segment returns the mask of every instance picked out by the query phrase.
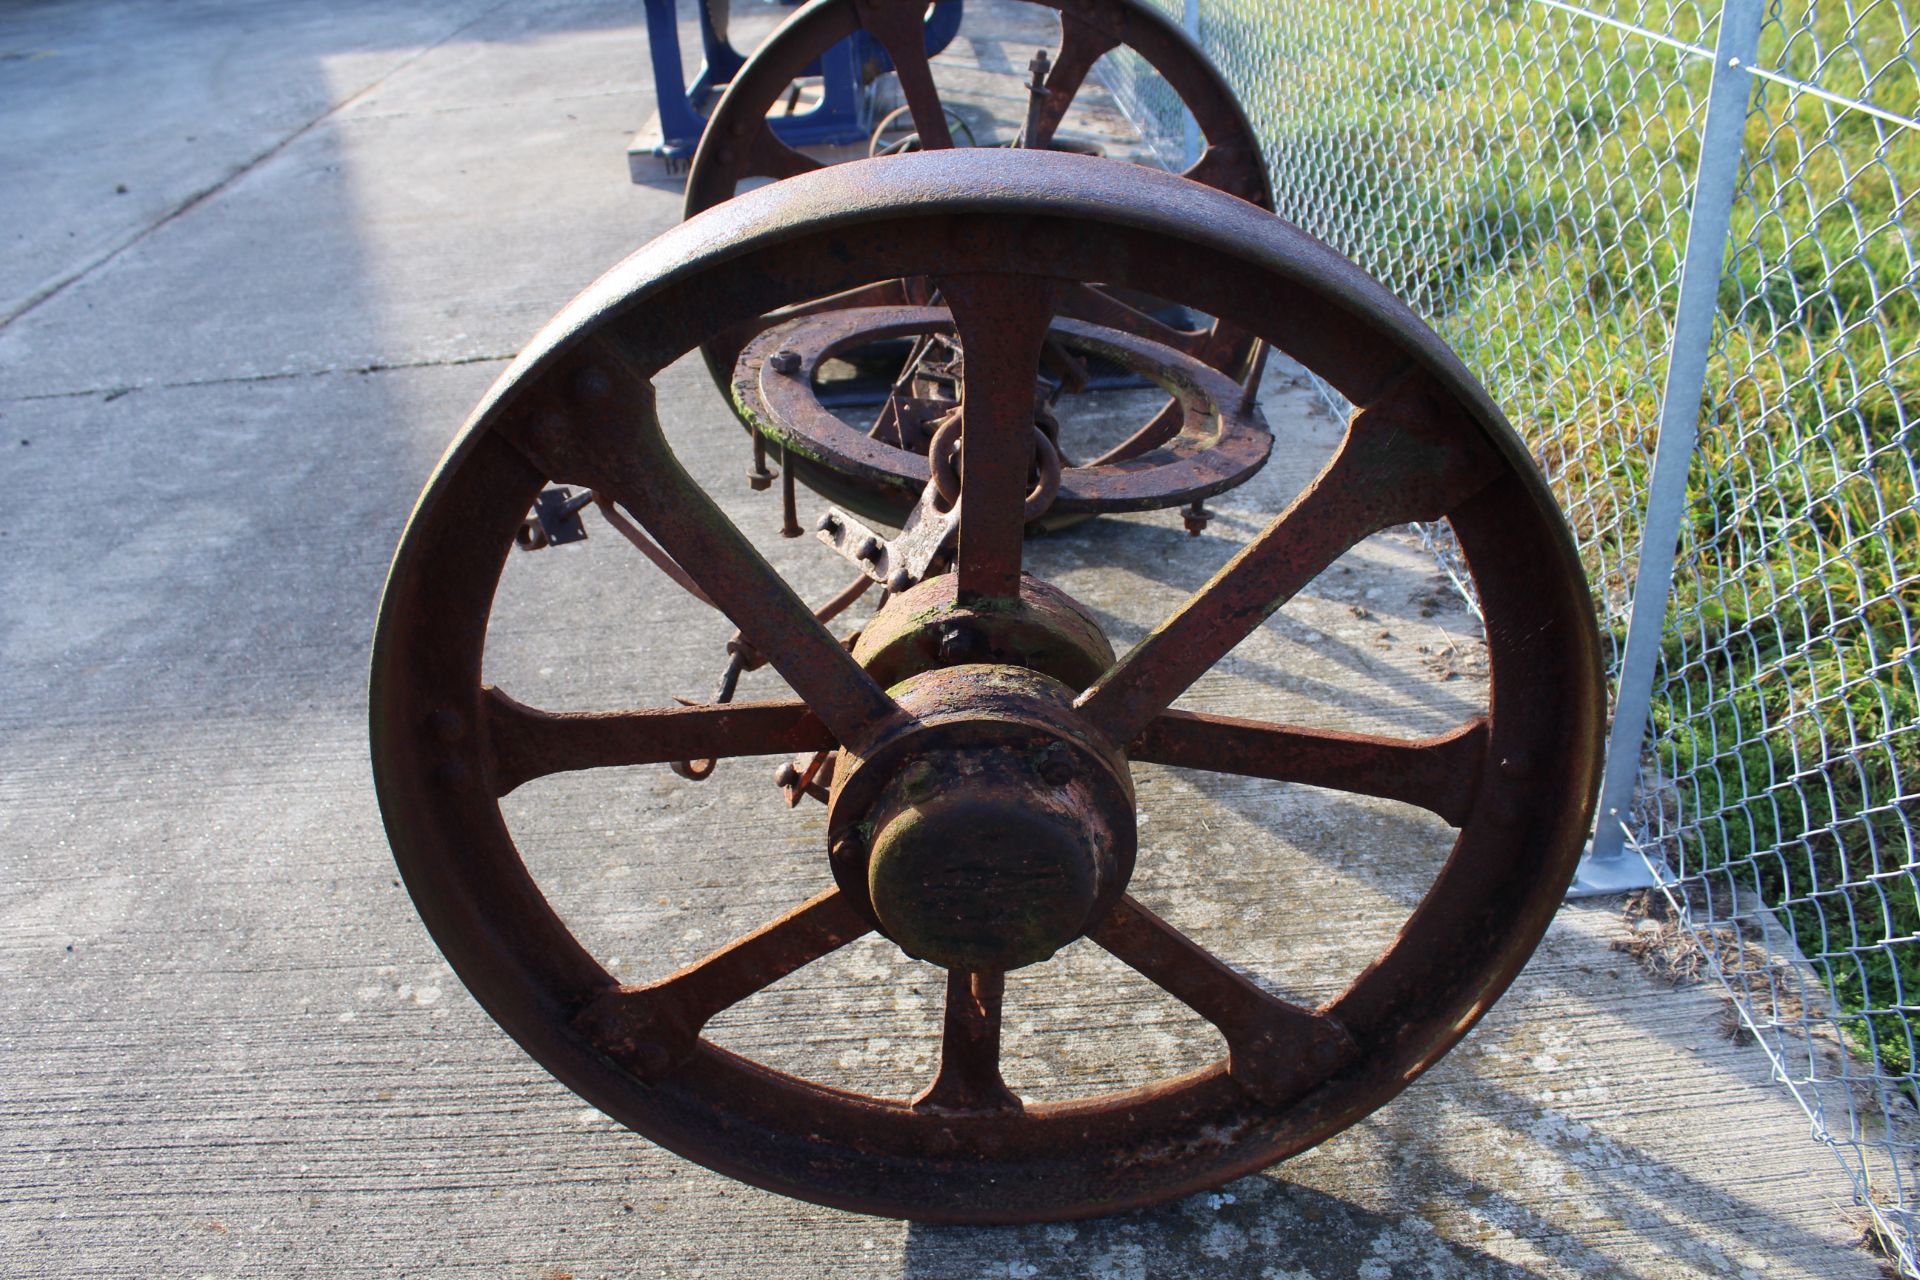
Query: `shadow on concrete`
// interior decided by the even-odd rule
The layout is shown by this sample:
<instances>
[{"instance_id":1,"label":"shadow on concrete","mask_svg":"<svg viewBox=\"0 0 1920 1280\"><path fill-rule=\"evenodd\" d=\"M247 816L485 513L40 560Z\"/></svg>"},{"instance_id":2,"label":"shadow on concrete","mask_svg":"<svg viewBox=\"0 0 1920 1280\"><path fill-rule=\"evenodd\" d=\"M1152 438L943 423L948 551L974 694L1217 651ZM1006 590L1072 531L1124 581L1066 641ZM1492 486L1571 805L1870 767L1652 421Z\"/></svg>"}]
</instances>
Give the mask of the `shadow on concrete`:
<instances>
[{"instance_id":1,"label":"shadow on concrete","mask_svg":"<svg viewBox=\"0 0 1920 1280\"><path fill-rule=\"evenodd\" d=\"M1687 1274L1755 1274L1786 1258L1831 1256L1832 1240L1771 1214L1740 1239L1748 1257L1735 1260L1702 1226L1755 1220L1758 1205L1493 1082L1478 1071L1455 1069L1444 1086L1452 1113L1440 1127L1411 1098L1361 1123L1390 1160L1367 1169L1353 1167L1330 1148L1298 1158L1303 1178L1323 1184L1357 1176L1377 1200L1410 1206L1403 1214L1378 1213L1343 1195L1285 1177L1286 1166L1151 1210L1072 1223L992 1228L909 1225L901 1272L903 1280L969 1280L980 1276L1133 1278L1167 1280L1255 1277L1309 1277L1313 1280L1388 1280L1398 1276L1510 1278L1572 1274L1604 1280L1658 1274L1623 1264L1621 1256L1666 1257ZM1459 1109L1490 1136L1474 1140L1474 1151L1519 1147L1526 1180L1557 1179L1566 1213L1550 1217L1505 1189L1462 1171ZM1474 1236L1524 1240L1553 1261L1547 1272L1521 1266L1460 1242ZM1610 1251L1597 1245L1631 1236L1639 1243Z\"/></svg>"},{"instance_id":2,"label":"shadow on concrete","mask_svg":"<svg viewBox=\"0 0 1920 1280\"><path fill-rule=\"evenodd\" d=\"M1404 1275L1520 1280L1544 1274L1506 1262L1474 1248L1448 1241L1418 1217L1382 1215L1343 1198L1263 1174L1239 1180L1217 1192L1126 1215L1061 1224L997 1228L909 1225L901 1273L903 1280L977 1280L981 1277L1094 1277L1100 1280L1258 1280L1265 1277L1310 1277L1314 1280L1383 1280Z\"/></svg>"}]
</instances>

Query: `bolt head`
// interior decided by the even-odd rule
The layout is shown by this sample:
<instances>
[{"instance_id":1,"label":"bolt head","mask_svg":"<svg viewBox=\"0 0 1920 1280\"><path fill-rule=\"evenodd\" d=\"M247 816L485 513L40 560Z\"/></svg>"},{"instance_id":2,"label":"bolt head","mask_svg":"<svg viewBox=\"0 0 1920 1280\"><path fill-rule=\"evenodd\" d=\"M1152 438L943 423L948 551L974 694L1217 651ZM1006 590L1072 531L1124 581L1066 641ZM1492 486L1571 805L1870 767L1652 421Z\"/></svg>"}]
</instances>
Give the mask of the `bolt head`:
<instances>
[{"instance_id":1,"label":"bolt head","mask_svg":"<svg viewBox=\"0 0 1920 1280\"><path fill-rule=\"evenodd\" d=\"M459 760L450 759L441 762L434 771L434 777L440 786L450 791L464 793L474 788L475 780L472 771L465 763Z\"/></svg>"},{"instance_id":2,"label":"bolt head","mask_svg":"<svg viewBox=\"0 0 1920 1280\"><path fill-rule=\"evenodd\" d=\"M575 391L583 400L596 401L604 398L611 393L613 385L611 377L605 370L597 366L588 366L580 371L574 382Z\"/></svg>"},{"instance_id":3,"label":"bolt head","mask_svg":"<svg viewBox=\"0 0 1920 1280\"><path fill-rule=\"evenodd\" d=\"M866 855L866 845L857 830L847 832L833 842L830 851L830 857L838 862L855 863Z\"/></svg>"},{"instance_id":4,"label":"bolt head","mask_svg":"<svg viewBox=\"0 0 1920 1280\"><path fill-rule=\"evenodd\" d=\"M444 743L454 743L464 736L466 729L465 719L452 709L442 708L432 712L428 718L428 725L435 738Z\"/></svg>"},{"instance_id":5,"label":"bolt head","mask_svg":"<svg viewBox=\"0 0 1920 1280\"><path fill-rule=\"evenodd\" d=\"M799 353L788 349L782 349L773 353L767 360L767 364L774 372L784 375L792 375L798 372L802 362Z\"/></svg>"},{"instance_id":6,"label":"bolt head","mask_svg":"<svg viewBox=\"0 0 1920 1280\"><path fill-rule=\"evenodd\" d=\"M773 474L764 468L750 469L747 474L747 480L750 488L756 491L764 491L770 488L774 478Z\"/></svg>"},{"instance_id":7,"label":"bolt head","mask_svg":"<svg viewBox=\"0 0 1920 1280\"><path fill-rule=\"evenodd\" d=\"M960 662L971 656L976 647L973 636L965 627L950 623L940 629L937 640L938 652L941 659L947 662Z\"/></svg>"}]
</instances>

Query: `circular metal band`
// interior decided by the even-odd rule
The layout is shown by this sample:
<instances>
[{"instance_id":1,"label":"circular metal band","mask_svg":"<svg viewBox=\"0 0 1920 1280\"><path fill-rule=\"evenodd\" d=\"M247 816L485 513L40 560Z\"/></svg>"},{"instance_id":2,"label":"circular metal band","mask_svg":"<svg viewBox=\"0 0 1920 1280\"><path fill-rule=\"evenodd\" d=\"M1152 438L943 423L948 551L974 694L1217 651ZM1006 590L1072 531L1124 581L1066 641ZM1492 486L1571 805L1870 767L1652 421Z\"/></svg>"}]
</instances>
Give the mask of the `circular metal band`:
<instances>
[{"instance_id":1,"label":"circular metal band","mask_svg":"<svg viewBox=\"0 0 1920 1280\"><path fill-rule=\"evenodd\" d=\"M1270 454L1273 440L1257 407L1230 378L1202 362L1151 339L1059 316L1049 334L1072 351L1104 358L1160 386L1180 408L1165 440L1117 461L1065 467L1049 513L1061 515L1147 510L1183 505L1231 489L1259 470ZM925 487L932 471L926 454L898 447L845 424L820 402L816 382L822 365L840 354L885 340L955 332L952 314L943 307L869 307L792 318L760 334L742 351L732 383L735 406L767 439L809 461L862 483L894 490L911 502Z\"/></svg>"}]
</instances>

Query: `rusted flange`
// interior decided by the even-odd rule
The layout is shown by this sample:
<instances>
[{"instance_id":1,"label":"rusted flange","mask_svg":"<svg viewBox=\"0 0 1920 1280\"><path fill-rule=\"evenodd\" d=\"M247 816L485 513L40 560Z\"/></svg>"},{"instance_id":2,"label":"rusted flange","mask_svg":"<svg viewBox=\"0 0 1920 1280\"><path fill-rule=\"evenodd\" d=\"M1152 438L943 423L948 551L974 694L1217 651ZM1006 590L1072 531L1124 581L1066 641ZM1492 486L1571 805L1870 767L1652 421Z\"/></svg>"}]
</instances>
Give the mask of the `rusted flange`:
<instances>
[{"instance_id":1,"label":"rusted flange","mask_svg":"<svg viewBox=\"0 0 1920 1280\"><path fill-rule=\"evenodd\" d=\"M1114 663L1114 651L1092 616L1065 592L1028 574L1021 575L1019 599L983 598L964 604L959 601L956 575L942 573L891 599L862 631L853 656L883 687L891 687L914 675L940 667L974 663L1014 665L1041 672L1078 693Z\"/></svg>"},{"instance_id":2,"label":"rusted flange","mask_svg":"<svg viewBox=\"0 0 1920 1280\"><path fill-rule=\"evenodd\" d=\"M862 755L842 748L829 805L830 858L836 880L852 905L910 955L954 970L1000 972L1038 963L1081 935L1116 902L1133 870L1136 842L1133 789L1124 755L1100 738L1073 710L1074 690L1049 677L1017 665L971 664L921 672L891 691L912 723Z\"/></svg>"},{"instance_id":3,"label":"rusted flange","mask_svg":"<svg viewBox=\"0 0 1920 1280\"><path fill-rule=\"evenodd\" d=\"M1101 357L1156 384L1171 396L1170 410L1118 446L1079 465L1066 465L1049 509L1055 516L1158 509L1193 503L1236 486L1258 471L1269 455L1273 441L1256 404L1236 381L1200 360L1155 340L1067 317L1054 318L1048 336L1077 357ZM774 326L746 345L736 365L731 394L737 411L761 436L776 443L803 482L867 514L896 523L924 489L931 473L926 448L903 448L846 425L820 402L814 379L821 365L837 354L890 339L954 334L954 318L946 307L858 307L799 317Z\"/></svg>"}]
</instances>

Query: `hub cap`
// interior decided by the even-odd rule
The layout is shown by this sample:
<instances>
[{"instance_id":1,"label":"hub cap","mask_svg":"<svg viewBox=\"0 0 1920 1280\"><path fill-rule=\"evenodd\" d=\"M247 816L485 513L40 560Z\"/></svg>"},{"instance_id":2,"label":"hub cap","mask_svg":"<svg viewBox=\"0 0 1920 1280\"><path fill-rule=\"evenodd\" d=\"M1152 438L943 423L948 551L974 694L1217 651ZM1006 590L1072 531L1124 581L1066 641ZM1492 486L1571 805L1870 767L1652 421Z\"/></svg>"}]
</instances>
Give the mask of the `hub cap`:
<instances>
[{"instance_id":1,"label":"hub cap","mask_svg":"<svg viewBox=\"0 0 1920 1280\"><path fill-rule=\"evenodd\" d=\"M828 821L835 877L856 906L910 955L954 970L1003 971L1038 963L1083 934L1121 892L1132 869L1135 847L1133 796L1128 767L1072 711L1073 690L1047 676L1020 667L978 664L927 671L894 688L893 695L917 722L862 759L843 751Z\"/></svg>"}]
</instances>

